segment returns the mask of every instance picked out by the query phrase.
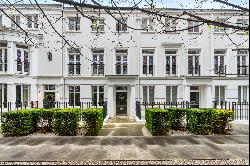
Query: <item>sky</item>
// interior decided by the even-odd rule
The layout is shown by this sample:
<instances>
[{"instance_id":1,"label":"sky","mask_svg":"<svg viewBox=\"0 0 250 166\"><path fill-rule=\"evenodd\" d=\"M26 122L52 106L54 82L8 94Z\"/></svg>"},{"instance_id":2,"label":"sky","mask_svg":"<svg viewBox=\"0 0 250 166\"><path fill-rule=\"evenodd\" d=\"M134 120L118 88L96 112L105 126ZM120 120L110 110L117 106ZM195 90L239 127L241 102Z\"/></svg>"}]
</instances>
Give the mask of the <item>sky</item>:
<instances>
[{"instance_id":1,"label":"sky","mask_svg":"<svg viewBox=\"0 0 250 166\"><path fill-rule=\"evenodd\" d=\"M156 5L156 7L161 8L161 7L168 8L204 8L208 9L215 8L232 8L225 5L223 5L219 3L213 2L213 0L154 0ZM133 6L134 2L138 2L141 1L141 0L115 0L118 6ZM248 8L249 4L249 0L229 0L228 2L242 6ZM23 3L27 3L34 2L34 0L8 0L12 3L17 3L15 2ZM52 0L37 0L38 2L43 4L46 3L57 3ZM110 5L110 0L96 0L100 3L104 5ZM143 0L142 1L141 6L142 7L147 7L145 0ZM84 0L88 2L86 3L91 3L91 1L89 0ZM73 0L76 1L80 2L80 0ZM2 0L2 1L6 1L7 4L7 1L6 0ZM151 0L146 0L149 1Z\"/></svg>"}]
</instances>

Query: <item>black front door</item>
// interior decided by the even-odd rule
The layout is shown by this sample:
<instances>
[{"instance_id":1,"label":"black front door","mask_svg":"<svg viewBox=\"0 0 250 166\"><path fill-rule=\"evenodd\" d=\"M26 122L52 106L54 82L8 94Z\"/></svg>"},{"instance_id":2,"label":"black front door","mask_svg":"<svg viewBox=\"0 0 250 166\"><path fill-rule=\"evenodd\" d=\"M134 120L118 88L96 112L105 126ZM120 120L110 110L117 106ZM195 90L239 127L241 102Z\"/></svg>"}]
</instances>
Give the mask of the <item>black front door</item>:
<instances>
[{"instance_id":1,"label":"black front door","mask_svg":"<svg viewBox=\"0 0 250 166\"><path fill-rule=\"evenodd\" d=\"M54 108L55 106L55 92L44 92L44 96L43 107L46 109Z\"/></svg>"},{"instance_id":2,"label":"black front door","mask_svg":"<svg viewBox=\"0 0 250 166\"><path fill-rule=\"evenodd\" d=\"M190 92L190 108L199 108L199 92Z\"/></svg>"},{"instance_id":3,"label":"black front door","mask_svg":"<svg viewBox=\"0 0 250 166\"><path fill-rule=\"evenodd\" d=\"M116 114L119 115L127 115L127 92L116 92Z\"/></svg>"}]
</instances>

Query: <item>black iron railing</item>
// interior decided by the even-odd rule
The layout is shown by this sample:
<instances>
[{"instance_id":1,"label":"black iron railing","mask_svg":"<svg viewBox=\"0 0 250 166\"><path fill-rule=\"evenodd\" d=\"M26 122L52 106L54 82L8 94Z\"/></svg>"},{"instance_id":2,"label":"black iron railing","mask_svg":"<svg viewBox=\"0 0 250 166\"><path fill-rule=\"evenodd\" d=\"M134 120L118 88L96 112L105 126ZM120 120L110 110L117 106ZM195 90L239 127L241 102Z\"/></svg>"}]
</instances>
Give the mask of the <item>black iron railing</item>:
<instances>
[{"instance_id":1,"label":"black iron railing","mask_svg":"<svg viewBox=\"0 0 250 166\"><path fill-rule=\"evenodd\" d=\"M227 72L227 65L225 65L221 66L215 67L214 71L216 72L214 73L220 76L226 76Z\"/></svg>"},{"instance_id":2,"label":"black iron railing","mask_svg":"<svg viewBox=\"0 0 250 166\"><path fill-rule=\"evenodd\" d=\"M237 75L240 76L249 76L249 66L239 66L238 64L237 69Z\"/></svg>"}]
</instances>

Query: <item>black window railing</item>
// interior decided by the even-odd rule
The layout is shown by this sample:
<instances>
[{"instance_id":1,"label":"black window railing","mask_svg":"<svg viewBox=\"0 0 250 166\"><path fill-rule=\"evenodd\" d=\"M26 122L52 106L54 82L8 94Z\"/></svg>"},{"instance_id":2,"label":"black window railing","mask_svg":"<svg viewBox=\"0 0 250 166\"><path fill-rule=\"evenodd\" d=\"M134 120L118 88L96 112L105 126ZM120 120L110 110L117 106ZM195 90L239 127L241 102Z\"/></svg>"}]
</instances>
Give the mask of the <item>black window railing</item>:
<instances>
[{"instance_id":1,"label":"black window railing","mask_svg":"<svg viewBox=\"0 0 250 166\"><path fill-rule=\"evenodd\" d=\"M154 65L143 65L143 74L145 75L149 75L153 76L154 74Z\"/></svg>"},{"instance_id":2,"label":"black window railing","mask_svg":"<svg viewBox=\"0 0 250 166\"><path fill-rule=\"evenodd\" d=\"M188 74L193 76L197 75L195 76L200 76L201 74L201 65L196 66L195 67L193 66L188 66Z\"/></svg>"},{"instance_id":3,"label":"black window railing","mask_svg":"<svg viewBox=\"0 0 250 166\"><path fill-rule=\"evenodd\" d=\"M215 67L214 71L216 75L222 76L226 76L227 72L227 65L223 65L221 66Z\"/></svg>"},{"instance_id":4,"label":"black window railing","mask_svg":"<svg viewBox=\"0 0 250 166\"><path fill-rule=\"evenodd\" d=\"M238 65L237 68L237 75L240 76L249 76L249 66L242 66Z\"/></svg>"},{"instance_id":5,"label":"black window railing","mask_svg":"<svg viewBox=\"0 0 250 166\"><path fill-rule=\"evenodd\" d=\"M104 76L104 64L91 64L91 71L92 69L91 74L93 76Z\"/></svg>"}]
</instances>

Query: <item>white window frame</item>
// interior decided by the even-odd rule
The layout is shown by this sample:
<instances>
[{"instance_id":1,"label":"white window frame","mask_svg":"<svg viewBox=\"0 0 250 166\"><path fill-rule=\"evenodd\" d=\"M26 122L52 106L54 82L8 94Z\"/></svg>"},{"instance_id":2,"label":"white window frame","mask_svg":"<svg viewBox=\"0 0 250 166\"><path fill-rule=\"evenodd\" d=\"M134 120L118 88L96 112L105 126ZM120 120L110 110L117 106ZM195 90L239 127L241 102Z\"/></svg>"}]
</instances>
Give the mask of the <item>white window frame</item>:
<instances>
[{"instance_id":1,"label":"white window frame","mask_svg":"<svg viewBox=\"0 0 250 166\"><path fill-rule=\"evenodd\" d=\"M165 67L165 71L166 75L171 76L176 76L177 74L177 63L178 49L165 49L165 59L166 61L165 65L166 63ZM171 58L169 59L170 65L170 69L168 74L167 72L167 57ZM175 57L175 73L173 73L173 57ZM172 53L167 53L169 52L174 52Z\"/></svg>"},{"instance_id":2,"label":"white window frame","mask_svg":"<svg viewBox=\"0 0 250 166\"><path fill-rule=\"evenodd\" d=\"M177 26L177 20L174 18L165 18L165 29L166 31L171 31L176 32ZM166 32L168 33L170 32Z\"/></svg>"},{"instance_id":3,"label":"white window frame","mask_svg":"<svg viewBox=\"0 0 250 166\"><path fill-rule=\"evenodd\" d=\"M142 24L141 22L142 29L143 29L148 32L154 32L155 30L155 19L153 18L142 18Z\"/></svg>"},{"instance_id":4,"label":"white window frame","mask_svg":"<svg viewBox=\"0 0 250 166\"><path fill-rule=\"evenodd\" d=\"M69 101L68 99L69 103L69 106L74 106L72 105L77 106L81 106L80 101L81 103L81 86L79 85L69 85L69 90L68 88L69 96ZM71 105L70 98L71 95L69 94L73 94L73 98L74 102L73 103L75 104ZM79 103L76 102L76 94L79 94ZM74 88L74 92L71 92L70 89L72 86ZM77 90L76 92L76 87L79 88L79 93Z\"/></svg>"},{"instance_id":5,"label":"white window frame","mask_svg":"<svg viewBox=\"0 0 250 166\"><path fill-rule=\"evenodd\" d=\"M91 30L93 32L105 32L105 18L97 18L92 21ZM96 25L96 28L94 28L94 25ZM99 28L102 27L104 28Z\"/></svg>"},{"instance_id":6,"label":"white window frame","mask_svg":"<svg viewBox=\"0 0 250 166\"><path fill-rule=\"evenodd\" d=\"M197 25L199 25L199 22L193 21L188 21L188 28L192 27L194 28L188 29L188 33L200 33L200 28L201 24L200 26ZM196 31L196 28L198 28L198 31ZM193 26L199 26L195 27Z\"/></svg>"},{"instance_id":7,"label":"white window frame","mask_svg":"<svg viewBox=\"0 0 250 166\"><path fill-rule=\"evenodd\" d=\"M68 31L80 31L81 29L81 25L80 27L81 23L81 17L68 17ZM71 21L72 21L72 26L71 24L70 26ZM71 25L73 28L71 29ZM72 20L70 19L74 19Z\"/></svg>"},{"instance_id":8,"label":"white window frame","mask_svg":"<svg viewBox=\"0 0 250 166\"><path fill-rule=\"evenodd\" d=\"M143 95L142 93L143 97L143 102L155 102L155 85L143 85L142 88ZM153 101L150 101L150 98L152 98L152 96L150 96L150 86L152 88L153 86ZM144 99L144 88L145 86L147 90L147 94L146 101Z\"/></svg>"},{"instance_id":9,"label":"white window frame","mask_svg":"<svg viewBox=\"0 0 250 166\"><path fill-rule=\"evenodd\" d=\"M227 28L218 26L214 26L214 33L226 33ZM227 22L227 18L219 18L215 19L215 21L225 23Z\"/></svg>"},{"instance_id":10,"label":"white window frame","mask_svg":"<svg viewBox=\"0 0 250 166\"><path fill-rule=\"evenodd\" d=\"M225 101L226 99L226 95L225 97L226 93L226 86L222 85L216 85L215 88L215 101L217 101L218 103L216 104L220 105L221 101ZM216 92L217 86L219 90L218 93L218 98L219 96L218 101L216 99ZM221 96L222 86L224 88L224 92L223 96ZM224 100L222 100L222 98L224 95Z\"/></svg>"},{"instance_id":11,"label":"white window frame","mask_svg":"<svg viewBox=\"0 0 250 166\"><path fill-rule=\"evenodd\" d=\"M68 75L73 76L80 76L81 74L81 55L80 53L81 49L77 48L69 48L68 51ZM75 73L70 73L70 69L73 64L73 69L74 67L73 72ZM79 65L80 66L79 73L77 73L77 69ZM70 59L70 56L73 56L73 60ZM78 59L79 56L79 61Z\"/></svg>"},{"instance_id":12,"label":"white window frame","mask_svg":"<svg viewBox=\"0 0 250 166\"><path fill-rule=\"evenodd\" d=\"M20 100L23 104L24 107L24 101L25 103L24 98L24 89L27 88L28 92L28 96L27 107L29 105L30 101L30 85L28 84L16 84L15 89L16 91L17 89L17 86L21 86L21 99ZM17 91L16 92L16 97L17 97ZM16 102L17 102L17 98L16 98Z\"/></svg>"},{"instance_id":13,"label":"white window frame","mask_svg":"<svg viewBox=\"0 0 250 166\"><path fill-rule=\"evenodd\" d=\"M21 19L20 15L12 15L10 16L13 21L14 20L20 27L20 19ZM16 29L19 27L12 21L11 22L11 27L12 29Z\"/></svg>"},{"instance_id":14,"label":"white window frame","mask_svg":"<svg viewBox=\"0 0 250 166\"><path fill-rule=\"evenodd\" d=\"M6 108L7 107L7 103L4 104L2 103L7 102L8 98L7 99L8 91L7 86L9 85L5 84L0 84L0 90L1 88L0 94L1 98L0 96L0 110L2 108ZM5 93L6 91L6 95ZM3 104L3 107L2 105Z\"/></svg>"},{"instance_id":15,"label":"white window frame","mask_svg":"<svg viewBox=\"0 0 250 166\"><path fill-rule=\"evenodd\" d=\"M199 75L199 69L200 61L201 53L201 49L188 49L188 75ZM192 74L193 73L189 73L189 57L192 57L192 61L193 65L192 63L193 70L192 72L194 73ZM198 57L198 66L196 66L196 57ZM200 53L189 53L192 51L196 51L194 52L198 51ZM197 72L196 70L197 68Z\"/></svg>"},{"instance_id":16,"label":"white window frame","mask_svg":"<svg viewBox=\"0 0 250 166\"><path fill-rule=\"evenodd\" d=\"M238 75L240 71L240 75L244 75L243 73L249 74L249 51L247 50L242 50L244 51L240 50L237 50L237 54L236 58L237 56L236 62L237 60L236 64L237 62L237 73ZM240 66L248 66L245 70L245 68L238 68L238 64L240 64ZM245 64L243 64L244 60L243 62L243 56L245 60Z\"/></svg>"},{"instance_id":17,"label":"white window frame","mask_svg":"<svg viewBox=\"0 0 250 166\"><path fill-rule=\"evenodd\" d=\"M116 32L120 32L118 33L123 32L128 32L128 18L126 17L122 17L124 18L117 18L116 23ZM121 23L119 22L123 22ZM123 23L124 23L124 24L121 24ZM125 25L123 25L126 24L126 26ZM124 26L126 27L124 28Z\"/></svg>"},{"instance_id":18,"label":"white window frame","mask_svg":"<svg viewBox=\"0 0 250 166\"><path fill-rule=\"evenodd\" d=\"M115 74L118 75L128 75L128 49L115 49ZM120 67L120 68L121 73L119 73L121 74L117 73L117 68L118 64ZM119 61L117 61L117 57L119 57L122 59ZM124 51L124 54L123 52L119 52L119 51ZM126 50L127 53L125 53ZM127 72L124 72L125 71Z\"/></svg>"},{"instance_id":19,"label":"white window frame","mask_svg":"<svg viewBox=\"0 0 250 166\"><path fill-rule=\"evenodd\" d=\"M16 45L16 73L19 74L29 74L30 70L30 54L29 47L27 46L19 45L21 46ZM18 54L19 50L21 52L20 57L20 59L19 59L22 66L21 67L21 71L18 71ZM27 69L25 65L25 63L28 63L28 71L24 71ZM28 57L29 58L25 57L25 53L27 53Z\"/></svg>"},{"instance_id":20,"label":"white window frame","mask_svg":"<svg viewBox=\"0 0 250 166\"><path fill-rule=\"evenodd\" d=\"M166 87L166 92L165 101L168 102L177 102L178 100L178 86L168 85ZM170 96L170 101L167 101L167 90L168 86L170 89L170 94L169 92ZM176 88L176 101L173 101L173 89Z\"/></svg>"},{"instance_id":21,"label":"white window frame","mask_svg":"<svg viewBox=\"0 0 250 166\"><path fill-rule=\"evenodd\" d=\"M152 48L144 48L141 50L142 52L142 74L147 76L150 75L148 76L153 76L155 74L154 65L155 67L155 62L154 58L155 60L156 49ZM143 70L145 65L147 65L146 66L147 70L146 73L143 73L145 71ZM144 51L153 51L153 53L144 53ZM147 61L146 59L146 64L145 64L144 63L144 57L146 57ZM150 64L152 67L151 69L153 70L151 73L150 69ZM153 61L151 65L151 60ZM151 58L152 56L152 60Z\"/></svg>"},{"instance_id":22,"label":"white window frame","mask_svg":"<svg viewBox=\"0 0 250 166\"><path fill-rule=\"evenodd\" d=\"M38 14L34 14L36 15L27 15L27 28L30 29L38 29ZM29 26L30 25L32 26Z\"/></svg>"},{"instance_id":23,"label":"white window frame","mask_svg":"<svg viewBox=\"0 0 250 166\"><path fill-rule=\"evenodd\" d=\"M98 100L96 102L97 106L103 106L99 104L100 100L100 94L103 94L103 103L105 99L105 95L104 97L105 93L105 89L104 85L92 85L91 88L91 93L92 99L91 97L92 102L92 106L96 106L94 100L93 102L94 97L93 97L95 93L97 97L96 99ZM94 93L93 88L96 88L97 91L95 92ZM103 88L103 92L100 91L101 86Z\"/></svg>"},{"instance_id":24,"label":"white window frame","mask_svg":"<svg viewBox=\"0 0 250 166\"><path fill-rule=\"evenodd\" d=\"M104 75L105 70L104 69L104 60L105 50L101 48L97 48L99 49L92 49L92 58L91 75L97 76L102 75ZM95 74L94 72L94 65L97 65L96 72ZM102 72L101 74L101 67L103 71ZM96 55L96 59L94 58Z\"/></svg>"},{"instance_id":25,"label":"white window frame","mask_svg":"<svg viewBox=\"0 0 250 166\"><path fill-rule=\"evenodd\" d=\"M242 86L238 86L238 102L249 102L249 86L243 85Z\"/></svg>"},{"instance_id":26,"label":"white window frame","mask_svg":"<svg viewBox=\"0 0 250 166\"><path fill-rule=\"evenodd\" d=\"M214 74L217 75L225 73L225 65L226 67L225 63L227 51L226 49L214 49ZM218 60L217 63L218 66L217 67L215 61L217 56L218 59L216 60ZM224 51L224 53L215 53L219 51ZM218 70L216 72L216 66ZM222 71L222 72L219 71L223 70Z\"/></svg>"},{"instance_id":27,"label":"white window frame","mask_svg":"<svg viewBox=\"0 0 250 166\"><path fill-rule=\"evenodd\" d=\"M8 54L7 43L2 43L0 41L0 74L2 73L6 73L8 70ZM4 45L6 44L6 48Z\"/></svg>"}]
</instances>

